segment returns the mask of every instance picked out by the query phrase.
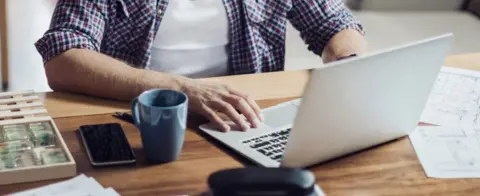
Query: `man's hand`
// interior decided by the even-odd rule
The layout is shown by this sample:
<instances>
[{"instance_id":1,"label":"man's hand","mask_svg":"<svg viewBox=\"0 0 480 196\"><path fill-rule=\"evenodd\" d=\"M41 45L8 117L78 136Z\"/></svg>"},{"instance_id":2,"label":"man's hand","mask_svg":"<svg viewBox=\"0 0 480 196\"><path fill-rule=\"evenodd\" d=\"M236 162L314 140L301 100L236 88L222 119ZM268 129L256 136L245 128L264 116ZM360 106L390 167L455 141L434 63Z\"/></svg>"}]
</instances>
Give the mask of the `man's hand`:
<instances>
[{"instance_id":1,"label":"man's hand","mask_svg":"<svg viewBox=\"0 0 480 196\"><path fill-rule=\"evenodd\" d=\"M259 106L251 99L246 95L231 88L231 87L221 84L196 80L185 80L183 86L183 91L189 96L189 109L194 112L203 115L216 125L222 131L230 131L230 126L221 119L217 113L218 112L224 113L226 115L238 126L244 131L248 130L250 126L245 121L237 111L244 115L252 127L255 128L259 126L260 121L263 121L263 117Z\"/></svg>"}]
</instances>

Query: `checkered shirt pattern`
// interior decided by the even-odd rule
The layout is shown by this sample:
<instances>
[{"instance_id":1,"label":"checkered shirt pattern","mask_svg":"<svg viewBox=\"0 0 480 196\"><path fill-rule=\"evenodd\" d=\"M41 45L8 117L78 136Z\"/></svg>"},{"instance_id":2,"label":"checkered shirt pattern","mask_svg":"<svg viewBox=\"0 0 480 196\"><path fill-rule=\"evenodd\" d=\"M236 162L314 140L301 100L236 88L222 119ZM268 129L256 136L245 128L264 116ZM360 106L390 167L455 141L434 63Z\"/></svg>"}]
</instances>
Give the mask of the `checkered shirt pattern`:
<instances>
[{"instance_id":1,"label":"checkered shirt pattern","mask_svg":"<svg viewBox=\"0 0 480 196\"><path fill-rule=\"evenodd\" d=\"M364 34L363 28L350 12L341 0L223 0L229 21L229 73L234 74L243 74L265 72L280 71L284 69L286 24L287 20L297 29L310 50L316 54L321 55L323 49L331 37L340 31L347 28L357 30ZM152 43L168 5L168 0L58 0L49 30L34 44L45 62L63 52L72 48L83 48L97 51L123 61L135 67L144 68L150 63Z\"/></svg>"}]
</instances>

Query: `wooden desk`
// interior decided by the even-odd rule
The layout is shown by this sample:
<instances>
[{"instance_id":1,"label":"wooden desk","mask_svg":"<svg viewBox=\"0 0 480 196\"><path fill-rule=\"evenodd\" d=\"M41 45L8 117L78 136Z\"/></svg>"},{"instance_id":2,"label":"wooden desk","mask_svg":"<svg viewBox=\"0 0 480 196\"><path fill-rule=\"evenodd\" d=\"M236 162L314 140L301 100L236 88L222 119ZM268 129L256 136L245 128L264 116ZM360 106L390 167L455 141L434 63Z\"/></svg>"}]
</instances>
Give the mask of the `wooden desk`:
<instances>
[{"instance_id":1,"label":"wooden desk","mask_svg":"<svg viewBox=\"0 0 480 196\"><path fill-rule=\"evenodd\" d=\"M140 135L133 125L118 121L109 114L62 118L55 119L55 121L63 136L77 163L78 173L84 173L88 176L92 176L104 186L114 188L123 195L178 195L182 194L199 195L207 189L206 178L213 172L223 169L251 165L247 160L205 136L198 133L195 128L199 122L191 122L187 131L184 148L179 159L172 163L160 165L147 165L143 160L143 154L141 147ZM318 183L328 195L465 195L473 195L480 192L480 179L440 180L426 178L423 170L407 138L399 140L368 150L323 164L308 168L316 174ZM79 125L116 122L121 123L137 156L139 162L136 167L128 167L96 169L91 167L77 131ZM8 193L48 184L57 180L12 185L8 186L0 186L0 194ZM286 101L287 99L280 100L259 102L263 107Z\"/></svg>"},{"instance_id":2,"label":"wooden desk","mask_svg":"<svg viewBox=\"0 0 480 196\"><path fill-rule=\"evenodd\" d=\"M63 136L77 163L78 173L84 173L88 176L94 176L104 187L113 187L123 195L178 195L183 194L198 195L207 190L206 180L209 174L222 169L252 165L246 159L219 144L215 141L199 133L196 128L200 120L190 118L184 148L179 160L168 164L156 165L149 165L144 162L141 146L140 135L133 125L118 121L109 114L117 109L128 106L126 103L113 104L109 107L102 104L105 100L90 100L90 98L72 96L62 102L53 102L52 99L68 95L46 94L46 103L62 116L61 111L66 112L70 111L66 100L78 100L72 105L83 107L89 105L81 101L91 101L96 103L89 110L97 115L78 115L70 117L57 117L55 121ZM423 170L407 137L367 150L309 168L316 175L318 184L329 195L475 195L480 193L480 179L450 179L446 180L426 178ZM80 125L116 122L121 123L138 157L138 164L134 167L104 168L92 168L76 131ZM281 73L269 75L243 76L239 77L251 77L251 82L257 82L261 79L268 81L275 77L284 76L294 76L302 82L296 83L298 89L288 88L289 96L296 96L301 95L301 83L306 81L304 77L308 76L306 71L287 73ZM23 190L48 184L58 180L54 180L5 186L0 186L0 194ZM474 64L473 59L480 59L480 55L451 57L445 64L468 67L468 63ZM278 99L262 100L258 102L263 108L289 100L288 98ZM274 91L263 90L259 97L267 97L277 95ZM231 77L218 80L234 84L238 77ZM86 113L81 107L71 110ZM260 88L250 89L250 92L260 92ZM266 87L264 83L259 83L254 86ZM240 84L239 88L246 88L246 84ZM472 62L465 59L472 58ZM461 61L467 64L460 65Z\"/></svg>"}]
</instances>

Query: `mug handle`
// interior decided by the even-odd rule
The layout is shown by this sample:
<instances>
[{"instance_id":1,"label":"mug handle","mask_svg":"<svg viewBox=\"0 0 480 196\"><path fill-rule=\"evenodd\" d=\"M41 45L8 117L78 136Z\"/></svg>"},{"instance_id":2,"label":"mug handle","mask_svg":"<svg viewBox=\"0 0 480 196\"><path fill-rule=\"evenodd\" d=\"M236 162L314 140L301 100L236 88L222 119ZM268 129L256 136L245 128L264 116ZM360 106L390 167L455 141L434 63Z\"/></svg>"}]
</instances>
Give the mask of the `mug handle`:
<instances>
[{"instance_id":1,"label":"mug handle","mask_svg":"<svg viewBox=\"0 0 480 196\"><path fill-rule=\"evenodd\" d=\"M138 127L139 125L140 120L139 119L138 101L138 97L137 97L133 99L131 105L132 114L133 120L136 126Z\"/></svg>"}]
</instances>

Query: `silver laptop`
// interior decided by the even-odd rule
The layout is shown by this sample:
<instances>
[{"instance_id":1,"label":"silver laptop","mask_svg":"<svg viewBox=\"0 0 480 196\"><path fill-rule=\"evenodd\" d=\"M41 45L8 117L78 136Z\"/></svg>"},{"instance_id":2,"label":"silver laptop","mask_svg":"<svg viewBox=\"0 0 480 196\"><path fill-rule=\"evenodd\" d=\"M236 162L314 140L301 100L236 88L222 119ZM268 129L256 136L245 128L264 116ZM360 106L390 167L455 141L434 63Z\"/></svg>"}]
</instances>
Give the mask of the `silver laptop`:
<instances>
[{"instance_id":1,"label":"silver laptop","mask_svg":"<svg viewBox=\"0 0 480 196\"><path fill-rule=\"evenodd\" d=\"M325 67L312 70L310 79L306 87L302 98L264 109L265 121L257 128L242 133L231 121L232 131L224 133L216 130L212 124L202 124L200 129L254 162L267 167L306 167L355 152L405 136L412 132L417 125L434 83L446 56L449 52L454 38L450 33L440 36L371 54L331 63Z\"/></svg>"}]
</instances>

